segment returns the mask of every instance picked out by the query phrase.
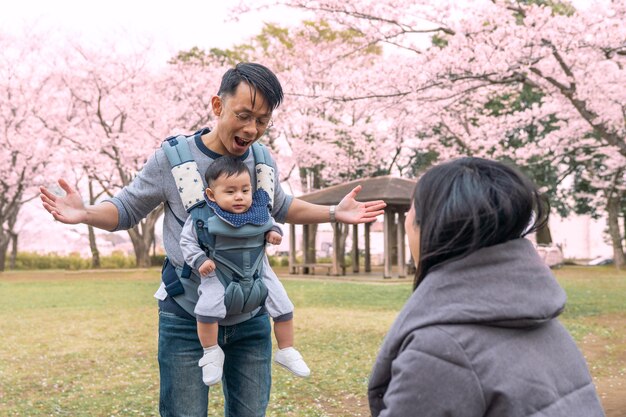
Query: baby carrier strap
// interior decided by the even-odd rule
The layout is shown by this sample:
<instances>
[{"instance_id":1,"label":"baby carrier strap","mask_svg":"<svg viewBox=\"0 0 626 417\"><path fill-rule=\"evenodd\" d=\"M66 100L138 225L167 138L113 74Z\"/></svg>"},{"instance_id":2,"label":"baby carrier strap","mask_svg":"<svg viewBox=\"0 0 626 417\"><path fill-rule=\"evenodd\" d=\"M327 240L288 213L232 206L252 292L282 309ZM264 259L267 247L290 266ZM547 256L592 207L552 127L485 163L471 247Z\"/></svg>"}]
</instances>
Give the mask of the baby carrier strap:
<instances>
[{"instance_id":1,"label":"baby carrier strap","mask_svg":"<svg viewBox=\"0 0 626 417\"><path fill-rule=\"evenodd\" d=\"M252 150L255 162L255 166L257 189L264 189L268 194L270 198L269 206L271 211L274 205L275 177L275 172L273 165L272 159L267 148L263 145L255 142L252 146Z\"/></svg>"},{"instance_id":2,"label":"baby carrier strap","mask_svg":"<svg viewBox=\"0 0 626 417\"><path fill-rule=\"evenodd\" d=\"M204 203L204 182L189 148L186 136L181 135L166 139L162 144L162 148L166 155L171 166L171 171L176 183L183 204L187 212L199 205Z\"/></svg>"}]
</instances>

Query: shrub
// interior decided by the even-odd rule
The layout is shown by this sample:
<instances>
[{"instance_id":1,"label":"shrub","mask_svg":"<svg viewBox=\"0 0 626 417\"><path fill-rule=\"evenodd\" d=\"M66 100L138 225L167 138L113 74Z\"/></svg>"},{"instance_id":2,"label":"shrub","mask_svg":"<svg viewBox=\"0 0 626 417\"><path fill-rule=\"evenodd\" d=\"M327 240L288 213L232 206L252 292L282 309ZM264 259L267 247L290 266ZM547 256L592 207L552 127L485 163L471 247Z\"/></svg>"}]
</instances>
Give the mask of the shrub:
<instances>
[{"instance_id":1,"label":"shrub","mask_svg":"<svg viewBox=\"0 0 626 417\"><path fill-rule=\"evenodd\" d=\"M150 256L151 262L151 266L162 266L163 262L164 263L166 255L164 254L155 254L157 255L152 255Z\"/></svg>"},{"instance_id":2,"label":"shrub","mask_svg":"<svg viewBox=\"0 0 626 417\"><path fill-rule=\"evenodd\" d=\"M285 267L289 265L289 257L287 256L272 255L268 256L268 258L270 266L274 267L278 266Z\"/></svg>"},{"instance_id":3,"label":"shrub","mask_svg":"<svg viewBox=\"0 0 626 417\"><path fill-rule=\"evenodd\" d=\"M15 269L20 270L28 270L55 269L76 270L89 268L91 264L90 260L82 258L78 253L74 253L64 256L59 255L55 253L41 254L33 252L17 252Z\"/></svg>"},{"instance_id":4,"label":"shrub","mask_svg":"<svg viewBox=\"0 0 626 417\"><path fill-rule=\"evenodd\" d=\"M136 260L134 256L127 256L124 252L120 251L113 251L110 256L105 256L101 257L101 267L107 269L132 268L136 266Z\"/></svg>"},{"instance_id":5,"label":"shrub","mask_svg":"<svg viewBox=\"0 0 626 417\"><path fill-rule=\"evenodd\" d=\"M56 253L39 254L34 252L17 252L15 270L40 270L51 269L72 270L91 269L91 258L82 258L79 253L74 252L67 255L60 255ZM132 268L136 266L136 258L132 255L127 255L120 251L114 251L111 255L105 256L101 256L100 260L102 268L111 269L128 268ZM163 263L164 255L155 255L152 259L153 265L159 265ZM8 270L8 259L6 266Z\"/></svg>"}]
</instances>

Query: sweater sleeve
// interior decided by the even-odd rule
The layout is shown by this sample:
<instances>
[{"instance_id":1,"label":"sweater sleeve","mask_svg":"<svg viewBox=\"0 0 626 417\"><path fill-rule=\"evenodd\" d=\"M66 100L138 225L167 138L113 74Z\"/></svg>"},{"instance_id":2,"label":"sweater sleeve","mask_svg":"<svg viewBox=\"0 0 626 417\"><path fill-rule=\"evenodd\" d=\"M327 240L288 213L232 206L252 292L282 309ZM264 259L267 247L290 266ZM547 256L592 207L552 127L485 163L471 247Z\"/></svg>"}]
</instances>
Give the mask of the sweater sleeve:
<instances>
[{"instance_id":1,"label":"sweater sleeve","mask_svg":"<svg viewBox=\"0 0 626 417\"><path fill-rule=\"evenodd\" d=\"M118 225L115 230L126 230L135 226L162 202L166 201L163 183L172 177L171 173L167 170L163 170L162 166L159 162L159 157L163 155L163 151L159 149L151 156L133 180L112 198L105 200L114 204L118 210Z\"/></svg>"},{"instance_id":2,"label":"sweater sleeve","mask_svg":"<svg viewBox=\"0 0 626 417\"><path fill-rule=\"evenodd\" d=\"M180 246L186 263L194 269L197 270L208 258L198 243L197 237L193 223L192 216L188 216L181 233Z\"/></svg>"},{"instance_id":3,"label":"sweater sleeve","mask_svg":"<svg viewBox=\"0 0 626 417\"><path fill-rule=\"evenodd\" d=\"M411 415L426 417L430 416L481 417L486 412L485 402L480 383L463 349L455 340L442 330L435 328L428 328L419 332L419 336L413 334L407 338L401 351L392 363L391 380L383 398L384 407L379 414L380 417L403 417Z\"/></svg>"},{"instance_id":4,"label":"sweater sleeve","mask_svg":"<svg viewBox=\"0 0 626 417\"><path fill-rule=\"evenodd\" d=\"M272 218L272 229L271 227L270 231L274 231L281 235L282 236L284 236L282 229L279 224L278 224L274 218Z\"/></svg>"}]
</instances>

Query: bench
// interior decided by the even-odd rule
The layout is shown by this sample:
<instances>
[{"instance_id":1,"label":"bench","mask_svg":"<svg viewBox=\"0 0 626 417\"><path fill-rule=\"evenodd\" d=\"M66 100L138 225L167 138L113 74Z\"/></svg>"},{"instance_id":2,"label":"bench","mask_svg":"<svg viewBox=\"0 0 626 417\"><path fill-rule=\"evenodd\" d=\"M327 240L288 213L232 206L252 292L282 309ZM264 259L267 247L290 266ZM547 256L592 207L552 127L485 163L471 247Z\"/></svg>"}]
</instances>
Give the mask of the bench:
<instances>
[{"instance_id":1,"label":"bench","mask_svg":"<svg viewBox=\"0 0 626 417\"><path fill-rule=\"evenodd\" d=\"M330 275L333 267L333 263L307 263L303 264L298 264L292 265L293 270L294 269L296 274L300 273L305 274L305 268L310 270L310 275L315 275L315 269L326 269L326 275ZM344 265L339 266L342 275L345 275L345 271L346 269Z\"/></svg>"}]
</instances>

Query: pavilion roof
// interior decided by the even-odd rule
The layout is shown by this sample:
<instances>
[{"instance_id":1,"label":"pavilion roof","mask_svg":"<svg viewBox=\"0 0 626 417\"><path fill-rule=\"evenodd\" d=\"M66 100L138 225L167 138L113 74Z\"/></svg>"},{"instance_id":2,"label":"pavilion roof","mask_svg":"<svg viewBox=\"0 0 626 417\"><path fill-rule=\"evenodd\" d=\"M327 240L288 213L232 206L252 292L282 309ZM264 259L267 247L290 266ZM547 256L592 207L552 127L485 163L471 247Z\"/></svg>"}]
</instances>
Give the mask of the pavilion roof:
<instances>
[{"instance_id":1,"label":"pavilion roof","mask_svg":"<svg viewBox=\"0 0 626 417\"><path fill-rule=\"evenodd\" d=\"M345 183L336 185L306 194L297 197L305 201L317 204L326 205L338 204L345 195L358 185L362 185L362 189L358 195L357 200L363 202L377 200L382 200L386 202L388 206L409 206L411 197L417 181L390 176L381 176L360 179Z\"/></svg>"}]
</instances>

